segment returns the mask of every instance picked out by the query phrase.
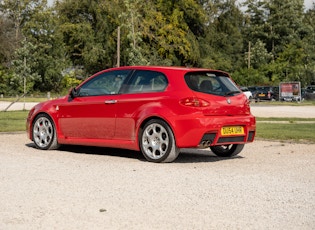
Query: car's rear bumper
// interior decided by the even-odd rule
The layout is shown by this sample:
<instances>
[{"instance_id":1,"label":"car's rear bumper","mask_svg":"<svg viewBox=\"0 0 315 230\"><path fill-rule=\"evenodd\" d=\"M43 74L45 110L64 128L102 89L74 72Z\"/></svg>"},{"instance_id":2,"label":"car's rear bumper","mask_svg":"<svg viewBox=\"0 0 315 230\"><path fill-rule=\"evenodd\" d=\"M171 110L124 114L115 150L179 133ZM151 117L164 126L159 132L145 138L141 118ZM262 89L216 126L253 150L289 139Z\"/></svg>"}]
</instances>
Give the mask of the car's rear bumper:
<instances>
[{"instance_id":1,"label":"car's rear bumper","mask_svg":"<svg viewBox=\"0 0 315 230\"><path fill-rule=\"evenodd\" d=\"M208 116L189 118L177 119L175 122L176 131L175 135L176 141L176 145L180 148L207 147L216 145L235 144L242 144L254 141L256 130L256 121L254 116L250 115L242 115L238 116ZM226 127L229 126L243 126L244 134L222 135L221 132L222 127Z\"/></svg>"}]
</instances>

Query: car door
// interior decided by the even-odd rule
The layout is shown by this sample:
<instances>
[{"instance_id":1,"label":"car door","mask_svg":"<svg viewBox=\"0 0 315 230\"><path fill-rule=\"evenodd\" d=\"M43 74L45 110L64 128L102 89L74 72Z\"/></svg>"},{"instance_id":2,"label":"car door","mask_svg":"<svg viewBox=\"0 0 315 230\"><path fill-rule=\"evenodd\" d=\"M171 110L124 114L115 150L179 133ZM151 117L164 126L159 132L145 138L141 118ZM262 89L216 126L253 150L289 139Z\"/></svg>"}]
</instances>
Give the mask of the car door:
<instances>
[{"instance_id":1,"label":"car door","mask_svg":"<svg viewBox=\"0 0 315 230\"><path fill-rule=\"evenodd\" d=\"M61 131L65 138L101 139L113 139L115 132L115 130L117 102L119 97L119 91L123 82L130 71L128 70L122 70L118 71L104 72L92 77L77 89L77 95L63 104L59 105L59 117L58 121L60 126Z\"/></svg>"}]
</instances>

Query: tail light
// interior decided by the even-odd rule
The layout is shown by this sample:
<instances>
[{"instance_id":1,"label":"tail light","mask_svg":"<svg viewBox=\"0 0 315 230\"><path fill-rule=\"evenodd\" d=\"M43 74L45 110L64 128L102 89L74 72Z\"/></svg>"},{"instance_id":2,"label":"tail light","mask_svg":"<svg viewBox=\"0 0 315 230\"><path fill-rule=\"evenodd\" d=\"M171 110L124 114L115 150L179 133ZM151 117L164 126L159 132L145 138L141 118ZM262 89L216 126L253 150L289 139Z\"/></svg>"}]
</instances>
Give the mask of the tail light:
<instances>
[{"instance_id":1,"label":"tail light","mask_svg":"<svg viewBox=\"0 0 315 230\"><path fill-rule=\"evenodd\" d=\"M207 101L203 99L195 97L189 97L181 99L179 103L182 105L186 106L195 107L206 107L210 105L211 104Z\"/></svg>"}]
</instances>

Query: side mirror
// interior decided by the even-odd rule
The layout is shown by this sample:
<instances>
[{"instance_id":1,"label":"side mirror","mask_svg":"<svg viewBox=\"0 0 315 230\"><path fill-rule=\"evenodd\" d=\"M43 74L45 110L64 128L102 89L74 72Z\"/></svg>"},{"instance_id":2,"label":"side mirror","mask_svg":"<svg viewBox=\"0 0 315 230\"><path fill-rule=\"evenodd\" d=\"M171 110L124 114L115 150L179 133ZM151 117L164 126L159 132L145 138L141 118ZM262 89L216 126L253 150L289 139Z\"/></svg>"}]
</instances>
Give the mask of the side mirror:
<instances>
[{"instance_id":1,"label":"side mirror","mask_svg":"<svg viewBox=\"0 0 315 230\"><path fill-rule=\"evenodd\" d=\"M71 100L78 96L78 92L76 88L72 88L70 91L69 96L69 100Z\"/></svg>"}]
</instances>

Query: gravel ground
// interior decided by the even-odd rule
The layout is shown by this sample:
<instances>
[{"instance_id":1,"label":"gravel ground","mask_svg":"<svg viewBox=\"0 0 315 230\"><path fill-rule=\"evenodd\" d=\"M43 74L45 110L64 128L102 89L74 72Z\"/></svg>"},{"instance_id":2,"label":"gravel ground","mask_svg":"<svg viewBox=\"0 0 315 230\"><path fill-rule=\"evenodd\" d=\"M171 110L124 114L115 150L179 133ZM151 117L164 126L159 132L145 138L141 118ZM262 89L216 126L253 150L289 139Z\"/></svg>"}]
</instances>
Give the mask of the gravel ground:
<instances>
[{"instance_id":1,"label":"gravel ground","mask_svg":"<svg viewBox=\"0 0 315 230\"><path fill-rule=\"evenodd\" d=\"M125 150L71 146L66 146L57 151L40 151L28 140L25 133L2 133L0 139L0 229L144 229L279 229L315 229L315 145L273 142L258 140L246 146L239 156L231 159L218 158L208 150L198 150L184 149L175 162L168 164L157 164L146 162L141 153ZM277 116L281 109L253 105L253 115L266 117ZM298 116L302 107L288 110L293 117ZM310 107L310 112L310 116L314 118L314 107ZM297 111L297 115L292 111Z\"/></svg>"},{"instance_id":2,"label":"gravel ground","mask_svg":"<svg viewBox=\"0 0 315 230\"><path fill-rule=\"evenodd\" d=\"M103 148L94 148L71 146L64 147L58 151L41 151L36 149L24 133L0 134L0 229L204 229L315 229L315 145L269 142L259 140L247 145L240 155L229 160L217 157L207 150L185 150L174 163L166 164L147 163L140 153L131 151Z\"/></svg>"}]
</instances>

